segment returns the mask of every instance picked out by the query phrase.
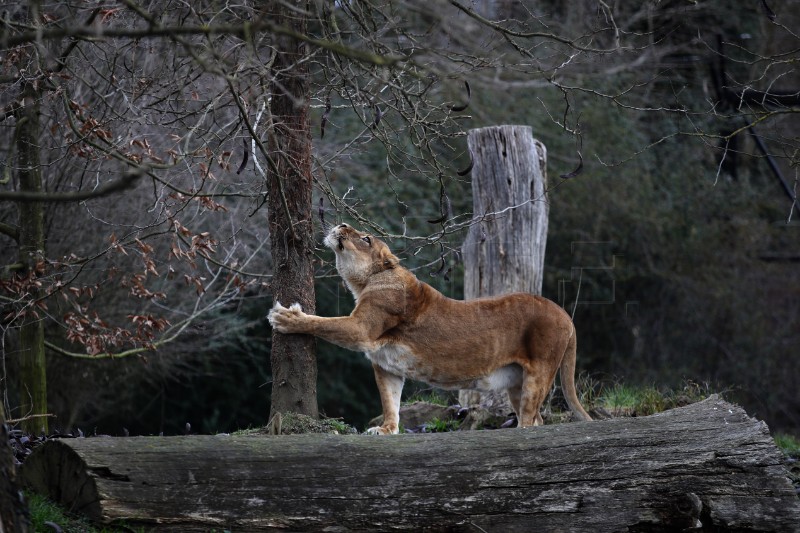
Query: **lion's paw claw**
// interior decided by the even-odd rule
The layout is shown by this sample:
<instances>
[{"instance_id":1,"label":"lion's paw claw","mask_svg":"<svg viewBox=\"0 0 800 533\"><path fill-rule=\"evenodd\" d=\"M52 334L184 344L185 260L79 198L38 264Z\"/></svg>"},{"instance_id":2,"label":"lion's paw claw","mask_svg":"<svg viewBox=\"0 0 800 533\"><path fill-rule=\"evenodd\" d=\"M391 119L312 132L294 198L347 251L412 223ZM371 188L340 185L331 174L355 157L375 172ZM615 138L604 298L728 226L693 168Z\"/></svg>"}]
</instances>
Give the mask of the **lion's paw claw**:
<instances>
[{"instance_id":1,"label":"lion's paw claw","mask_svg":"<svg viewBox=\"0 0 800 533\"><path fill-rule=\"evenodd\" d=\"M397 434L399 430L392 430L388 428L381 426L377 426L369 428L365 431L365 434L374 435L382 435Z\"/></svg>"},{"instance_id":2,"label":"lion's paw claw","mask_svg":"<svg viewBox=\"0 0 800 533\"><path fill-rule=\"evenodd\" d=\"M295 303L286 308L277 300L267 315L268 321L273 328L280 333L292 333L297 331L297 326L299 321L304 314L299 303Z\"/></svg>"}]
</instances>

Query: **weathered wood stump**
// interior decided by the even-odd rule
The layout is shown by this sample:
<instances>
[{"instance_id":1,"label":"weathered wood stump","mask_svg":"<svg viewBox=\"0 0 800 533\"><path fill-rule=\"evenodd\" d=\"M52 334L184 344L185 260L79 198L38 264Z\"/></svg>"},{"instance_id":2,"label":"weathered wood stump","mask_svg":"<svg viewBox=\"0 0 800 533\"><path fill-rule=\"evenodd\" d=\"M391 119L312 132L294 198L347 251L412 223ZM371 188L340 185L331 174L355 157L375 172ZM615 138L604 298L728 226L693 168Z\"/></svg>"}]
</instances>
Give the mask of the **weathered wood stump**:
<instances>
[{"instance_id":1,"label":"weathered wood stump","mask_svg":"<svg viewBox=\"0 0 800 533\"><path fill-rule=\"evenodd\" d=\"M566 424L523 429L377 437L370 436L304 435L268 437L203 436L69 439L48 442L27 460L21 475L28 486L98 521L186 531L226 528L240 532L283 528L304 531L419 529L458 531L679 531L697 527L707 531L800 531L800 504L765 424L747 416L742 409L714 397L702 402L649 417Z\"/></svg>"},{"instance_id":2,"label":"weathered wood stump","mask_svg":"<svg viewBox=\"0 0 800 533\"><path fill-rule=\"evenodd\" d=\"M524 292L540 295L544 276L544 262L548 225L549 202L547 197L546 160L546 147L534 138L530 126L505 125L471 129L468 134L468 145L473 164L471 173L472 179L473 212L476 222L470 227L462 248L464 263L464 296L466 300L515 292ZM477 391L464 390L459 392L459 403L465 406L482 405L496 415L504 415L513 411L505 392L481 393Z\"/></svg>"}]
</instances>

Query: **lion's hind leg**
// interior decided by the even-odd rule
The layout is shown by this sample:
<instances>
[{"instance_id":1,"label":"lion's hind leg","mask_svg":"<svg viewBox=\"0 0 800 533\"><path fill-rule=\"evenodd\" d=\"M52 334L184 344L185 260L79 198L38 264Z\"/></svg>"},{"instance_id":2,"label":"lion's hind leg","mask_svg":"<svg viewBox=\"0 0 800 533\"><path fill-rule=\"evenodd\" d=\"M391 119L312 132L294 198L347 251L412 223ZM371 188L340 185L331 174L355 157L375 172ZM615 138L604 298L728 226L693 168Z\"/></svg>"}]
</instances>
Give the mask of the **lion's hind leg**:
<instances>
[{"instance_id":1,"label":"lion's hind leg","mask_svg":"<svg viewBox=\"0 0 800 533\"><path fill-rule=\"evenodd\" d=\"M522 390L522 386L507 389L507 393L512 407L517 418L518 423L518 427L521 427L520 422L522 415L521 410ZM537 408L537 410L533 425L535 426L543 425L543 420Z\"/></svg>"},{"instance_id":2,"label":"lion's hind leg","mask_svg":"<svg viewBox=\"0 0 800 533\"><path fill-rule=\"evenodd\" d=\"M519 420L520 414L520 405L522 390L521 386L520 386L507 389L507 393L512 407Z\"/></svg>"},{"instance_id":3,"label":"lion's hind leg","mask_svg":"<svg viewBox=\"0 0 800 533\"><path fill-rule=\"evenodd\" d=\"M518 424L520 428L525 427L543 425L543 420L540 413L540 409L555 378L555 373L556 369L547 368L547 365L538 364L532 364L523 368L522 385L519 400L519 409L517 410Z\"/></svg>"}]
</instances>

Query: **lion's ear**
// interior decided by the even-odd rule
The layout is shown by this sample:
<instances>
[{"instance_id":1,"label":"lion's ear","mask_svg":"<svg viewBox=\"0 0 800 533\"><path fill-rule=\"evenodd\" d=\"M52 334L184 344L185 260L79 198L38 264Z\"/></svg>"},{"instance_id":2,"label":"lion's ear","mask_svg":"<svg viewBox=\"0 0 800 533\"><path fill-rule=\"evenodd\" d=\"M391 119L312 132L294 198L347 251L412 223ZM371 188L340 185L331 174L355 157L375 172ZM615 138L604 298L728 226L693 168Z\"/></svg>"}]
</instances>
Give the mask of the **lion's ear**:
<instances>
[{"instance_id":1,"label":"lion's ear","mask_svg":"<svg viewBox=\"0 0 800 533\"><path fill-rule=\"evenodd\" d=\"M385 248L381 251L380 258L382 266L386 269L390 269L395 268L399 263L399 259L387 248Z\"/></svg>"}]
</instances>

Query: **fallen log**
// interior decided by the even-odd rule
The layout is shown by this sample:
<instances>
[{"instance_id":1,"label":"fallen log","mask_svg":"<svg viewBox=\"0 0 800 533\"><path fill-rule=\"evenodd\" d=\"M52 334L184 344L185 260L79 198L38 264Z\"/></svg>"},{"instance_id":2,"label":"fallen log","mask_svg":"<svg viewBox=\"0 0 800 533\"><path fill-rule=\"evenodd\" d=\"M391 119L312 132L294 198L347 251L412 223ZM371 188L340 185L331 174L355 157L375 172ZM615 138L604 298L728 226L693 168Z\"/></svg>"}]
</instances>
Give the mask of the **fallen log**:
<instances>
[{"instance_id":1,"label":"fallen log","mask_svg":"<svg viewBox=\"0 0 800 533\"><path fill-rule=\"evenodd\" d=\"M742 409L713 396L702 402L648 417L564 424L524 429L387 436L335 435L139 437L67 439L47 442L26 460L21 477L29 487L100 523L186 531L207 531L212 528L246 531L278 529L321 531L412 529L459 531L677 531L695 528L710 531L800 531L800 502L787 476L781 452L775 446L764 423L748 417Z\"/></svg>"}]
</instances>

